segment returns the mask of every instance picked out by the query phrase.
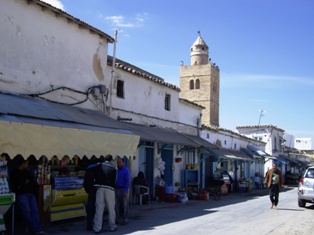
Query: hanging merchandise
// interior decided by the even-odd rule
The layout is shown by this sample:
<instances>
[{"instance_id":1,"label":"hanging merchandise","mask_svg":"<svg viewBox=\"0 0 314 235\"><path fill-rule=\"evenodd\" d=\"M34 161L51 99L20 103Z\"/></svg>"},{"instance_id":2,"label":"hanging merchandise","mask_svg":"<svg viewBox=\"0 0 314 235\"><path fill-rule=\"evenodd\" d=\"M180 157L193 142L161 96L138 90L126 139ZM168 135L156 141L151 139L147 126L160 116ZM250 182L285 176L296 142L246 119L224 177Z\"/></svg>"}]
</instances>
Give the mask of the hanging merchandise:
<instances>
[{"instance_id":1,"label":"hanging merchandise","mask_svg":"<svg viewBox=\"0 0 314 235\"><path fill-rule=\"evenodd\" d=\"M6 157L0 155L0 231L5 231L6 227L4 222L3 215L8 211L12 204L15 200L15 194L11 192L9 187L8 170Z\"/></svg>"}]
</instances>

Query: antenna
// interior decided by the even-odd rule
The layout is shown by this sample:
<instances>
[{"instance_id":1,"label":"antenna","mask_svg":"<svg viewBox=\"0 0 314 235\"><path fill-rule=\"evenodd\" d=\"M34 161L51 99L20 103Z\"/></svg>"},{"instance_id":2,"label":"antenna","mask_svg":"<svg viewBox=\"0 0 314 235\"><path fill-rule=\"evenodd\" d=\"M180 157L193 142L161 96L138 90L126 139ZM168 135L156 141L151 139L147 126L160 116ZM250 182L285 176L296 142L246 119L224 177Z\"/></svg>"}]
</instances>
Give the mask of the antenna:
<instances>
[{"instance_id":1,"label":"antenna","mask_svg":"<svg viewBox=\"0 0 314 235\"><path fill-rule=\"evenodd\" d=\"M260 128L260 125L261 117L265 115L263 114L267 112L266 111L262 109L258 111L260 111L260 113L259 120L257 129L256 133L258 136L258 132Z\"/></svg>"},{"instance_id":2,"label":"antenna","mask_svg":"<svg viewBox=\"0 0 314 235\"><path fill-rule=\"evenodd\" d=\"M260 126L261 117L265 115L263 114L267 112L267 111L262 109L258 111L260 112L260 114L259 118L258 127Z\"/></svg>"}]
</instances>

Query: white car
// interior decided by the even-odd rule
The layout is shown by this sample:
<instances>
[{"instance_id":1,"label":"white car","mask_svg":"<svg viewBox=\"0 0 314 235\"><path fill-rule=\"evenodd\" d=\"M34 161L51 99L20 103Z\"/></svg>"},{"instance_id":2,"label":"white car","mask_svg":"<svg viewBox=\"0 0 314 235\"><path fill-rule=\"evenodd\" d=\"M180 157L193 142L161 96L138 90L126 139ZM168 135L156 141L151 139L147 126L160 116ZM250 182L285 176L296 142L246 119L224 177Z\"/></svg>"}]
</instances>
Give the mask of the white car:
<instances>
[{"instance_id":1,"label":"white car","mask_svg":"<svg viewBox=\"0 0 314 235\"><path fill-rule=\"evenodd\" d=\"M301 207L305 207L306 203L314 203L314 166L311 166L305 171L302 177L299 182L298 189L298 206Z\"/></svg>"}]
</instances>

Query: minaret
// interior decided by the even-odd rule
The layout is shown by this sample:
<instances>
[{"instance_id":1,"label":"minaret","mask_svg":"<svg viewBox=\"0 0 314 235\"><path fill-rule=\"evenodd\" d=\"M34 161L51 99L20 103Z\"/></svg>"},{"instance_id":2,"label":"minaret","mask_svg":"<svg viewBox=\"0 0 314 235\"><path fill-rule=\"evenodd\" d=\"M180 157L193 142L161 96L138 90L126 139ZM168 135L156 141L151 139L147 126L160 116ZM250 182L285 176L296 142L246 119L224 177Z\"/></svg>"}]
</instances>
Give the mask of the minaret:
<instances>
[{"instance_id":1,"label":"minaret","mask_svg":"<svg viewBox=\"0 0 314 235\"><path fill-rule=\"evenodd\" d=\"M199 32L199 35L195 42L193 44L191 48L191 65L204 65L208 64L209 52L209 50L207 45L204 41Z\"/></svg>"},{"instance_id":2,"label":"minaret","mask_svg":"<svg viewBox=\"0 0 314 235\"><path fill-rule=\"evenodd\" d=\"M198 36L196 40L192 45L190 54L191 60L191 66L180 65L180 87L181 91L180 96L181 98L189 100L198 104L206 108L202 112L202 124L209 126L219 126L219 95L220 79L219 68L215 64L210 62L209 57L209 49L207 45L201 36L200 31Z\"/></svg>"}]
</instances>

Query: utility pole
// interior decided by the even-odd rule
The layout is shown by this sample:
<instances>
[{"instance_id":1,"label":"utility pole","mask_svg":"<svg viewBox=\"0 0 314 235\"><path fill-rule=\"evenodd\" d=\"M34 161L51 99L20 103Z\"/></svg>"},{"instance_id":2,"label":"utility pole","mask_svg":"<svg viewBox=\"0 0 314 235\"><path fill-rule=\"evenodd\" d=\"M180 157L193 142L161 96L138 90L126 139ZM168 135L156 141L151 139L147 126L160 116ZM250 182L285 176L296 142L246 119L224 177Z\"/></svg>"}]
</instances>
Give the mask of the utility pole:
<instances>
[{"instance_id":1,"label":"utility pole","mask_svg":"<svg viewBox=\"0 0 314 235\"><path fill-rule=\"evenodd\" d=\"M114 39L113 56L112 64L111 79L110 86L109 103L109 117L112 113L112 96L114 80L115 72L115 68L116 52L116 47L118 32L120 30L115 30Z\"/></svg>"}]
</instances>

